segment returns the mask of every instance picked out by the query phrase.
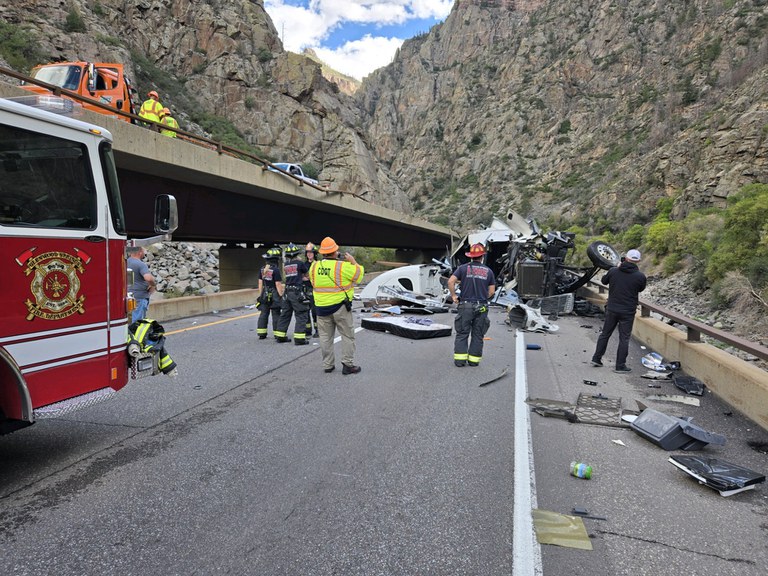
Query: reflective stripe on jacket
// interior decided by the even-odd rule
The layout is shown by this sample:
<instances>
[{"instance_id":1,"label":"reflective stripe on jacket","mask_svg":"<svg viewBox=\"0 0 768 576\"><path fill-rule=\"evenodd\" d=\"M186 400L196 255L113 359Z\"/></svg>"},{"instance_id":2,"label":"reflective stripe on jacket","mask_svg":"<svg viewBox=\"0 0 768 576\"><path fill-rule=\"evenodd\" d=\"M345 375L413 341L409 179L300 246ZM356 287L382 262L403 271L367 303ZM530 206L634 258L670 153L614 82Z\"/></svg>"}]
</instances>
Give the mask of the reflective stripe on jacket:
<instances>
[{"instance_id":1,"label":"reflective stripe on jacket","mask_svg":"<svg viewBox=\"0 0 768 576\"><path fill-rule=\"evenodd\" d=\"M332 260L314 261L310 268L309 274L313 289L315 305L319 307L330 306L341 303L347 299L352 300L354 296L354 285L359 283L362 279L364 272L363 266L344 261Z\"/></svg>"},{"instance_id":2,"label":"reflective stripe on jacket","mask_svg":"<svg viewBox=\"0 0 768 576\"><path fill-rule=\"evenodd\" d=\"M159 122L160 120L160 113L163 108L162 104L151 98L143 102L139 114L143 118L150 121Z\"/></svg>"}]
</instances>

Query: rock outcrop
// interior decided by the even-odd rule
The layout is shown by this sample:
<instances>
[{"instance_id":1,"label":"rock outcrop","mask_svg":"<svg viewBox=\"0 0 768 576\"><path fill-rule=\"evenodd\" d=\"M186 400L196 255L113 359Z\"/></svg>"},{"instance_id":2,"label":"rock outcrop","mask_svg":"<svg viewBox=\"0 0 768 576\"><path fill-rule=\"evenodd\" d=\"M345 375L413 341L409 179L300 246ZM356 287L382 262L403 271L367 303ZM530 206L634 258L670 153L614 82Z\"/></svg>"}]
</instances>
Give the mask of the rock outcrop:
<instances>
[{"instance_id":1,"label":"rock outcrop","mask_svg":"<svg viewBox=\"0 0 768 576\"><path fill-rule=\"evenodd\" d=\"M768 181L768 142L765 129L768 105L768 3L764 0L685 0L678 2L615 0L457 0L446 21L404 44L391 64L368 76L353 96L323 75L322 66L310 57L286 52L261 0L19 0L0 9L5 22L25 27L46 60L116 60L126 63L142 94L157 88L185 128L209 132L218 121L228 121L245 141L271 159L311 164L319 170L321 183L362 194L370 201L454 226L460 232L510 208L559 223L588 225L596 232L649 221L659 198L675 196L678 217L697 207L719 206L744 184Z\"/></svg>"}]
</instances>

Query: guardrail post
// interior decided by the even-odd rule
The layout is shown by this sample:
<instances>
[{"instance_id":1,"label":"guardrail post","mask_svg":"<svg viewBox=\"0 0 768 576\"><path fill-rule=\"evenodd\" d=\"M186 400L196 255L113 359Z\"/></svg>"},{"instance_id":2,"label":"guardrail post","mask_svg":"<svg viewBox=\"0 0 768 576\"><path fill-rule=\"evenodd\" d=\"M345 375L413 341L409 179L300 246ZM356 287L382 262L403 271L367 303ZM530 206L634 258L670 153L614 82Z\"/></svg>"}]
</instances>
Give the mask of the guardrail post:
<instances>
[{"instance_id":1,"label":"guardrail post","mask_svg":"<svg viewBox=\"0 0 768 576\"><path fill-rule=\"evenodd\" d=\"M689 326L687 328L687 341L692 342L701 342L701 332Z\"/></svg>"},{"instance_id":2,"label":"guardrail post","mask_svg":"<svg viewBox=\"0 0 768 576\"><path fill-rule=\"evenodd\" d=\"M651 310L647 307L641 304L641 317L650 317L651 313Z\"/></svg>"}]
</instances>

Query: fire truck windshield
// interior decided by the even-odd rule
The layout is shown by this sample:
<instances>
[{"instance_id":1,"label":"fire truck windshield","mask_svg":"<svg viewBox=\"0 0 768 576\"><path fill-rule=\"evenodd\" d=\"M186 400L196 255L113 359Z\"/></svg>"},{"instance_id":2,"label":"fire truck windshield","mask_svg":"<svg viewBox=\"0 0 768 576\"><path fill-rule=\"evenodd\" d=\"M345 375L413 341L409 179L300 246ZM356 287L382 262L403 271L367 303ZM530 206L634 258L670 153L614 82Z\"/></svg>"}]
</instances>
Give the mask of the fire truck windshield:
<instances>
[{"instance_id":1,"label":"fire truck windshield","mask_svg":"<svg viewBox=\"0 0 768 576\"><path fill-rule=\"evenodd\" d=\"M72 65L57 65L55 66L46 66L33 71L32 77L41 81L70 90L77 91L79 87L82 71L80 66Z\"/></svg>"},{"instance_id":2,"label":"fire truck windshield","mask_svg":"<svg viewBox=\"0 0 768 576\"><path fill-rule=\"evenodd\" d=\"M7 226L18 226L90 230L96 227L96 191L85 145L52 136L0 124L0 224Z\"/></svg>"}]
</instances>

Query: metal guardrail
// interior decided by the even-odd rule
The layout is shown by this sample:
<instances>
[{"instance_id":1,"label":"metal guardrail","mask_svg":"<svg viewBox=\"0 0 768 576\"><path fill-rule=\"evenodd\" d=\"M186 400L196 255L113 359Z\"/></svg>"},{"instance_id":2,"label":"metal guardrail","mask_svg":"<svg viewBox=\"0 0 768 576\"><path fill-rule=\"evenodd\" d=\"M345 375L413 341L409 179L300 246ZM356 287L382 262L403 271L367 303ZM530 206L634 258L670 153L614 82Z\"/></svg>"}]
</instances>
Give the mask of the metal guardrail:
<instances>
[{"instance_id":1,"label":"metal guardrail","mask_svg":"<svg viewBox=\"0 0 768 576\"><path fill-rule=\"evenodd\" d=\"M748 353L763 360L768 361L768 347L753 342L693 319L668 308L651 303L641 299L639 303L642 317L650 317L653 311L673 323L685 326L687 333L687 342L700 342L702 333L744 352ZM591 281L591 284L598 288L601 294L605 292L606 286Z\"/></svg>"},{"instance_id":2,"label":"metal guardrail","mask_svg":"<svg viewBox=\"0 0 768 576\"><path fill-rule=\"evenodd\" d=\"M0 66L0 74L11 77L26 83L36 85L48 90L57 96L64 95L76 101L83 102L109 112L112 115L130 119L132 124L139 126L144 125L150 125L154 128L172 131L181 136L183 140L198 144L206 148L214 150L220 155L225 153L234 157L260 164L262 169L278 172L295 180L300 187L307 186L328 194L350 195L360 200L369 201L361 195L351 192L335 190L308 182L274 165L270 162L253 154L201 136L157 122L151 121L136 115L124 112L97 100L86 97L67 89L28 77L13 70Z\"/></svg>"}]
</instances>

